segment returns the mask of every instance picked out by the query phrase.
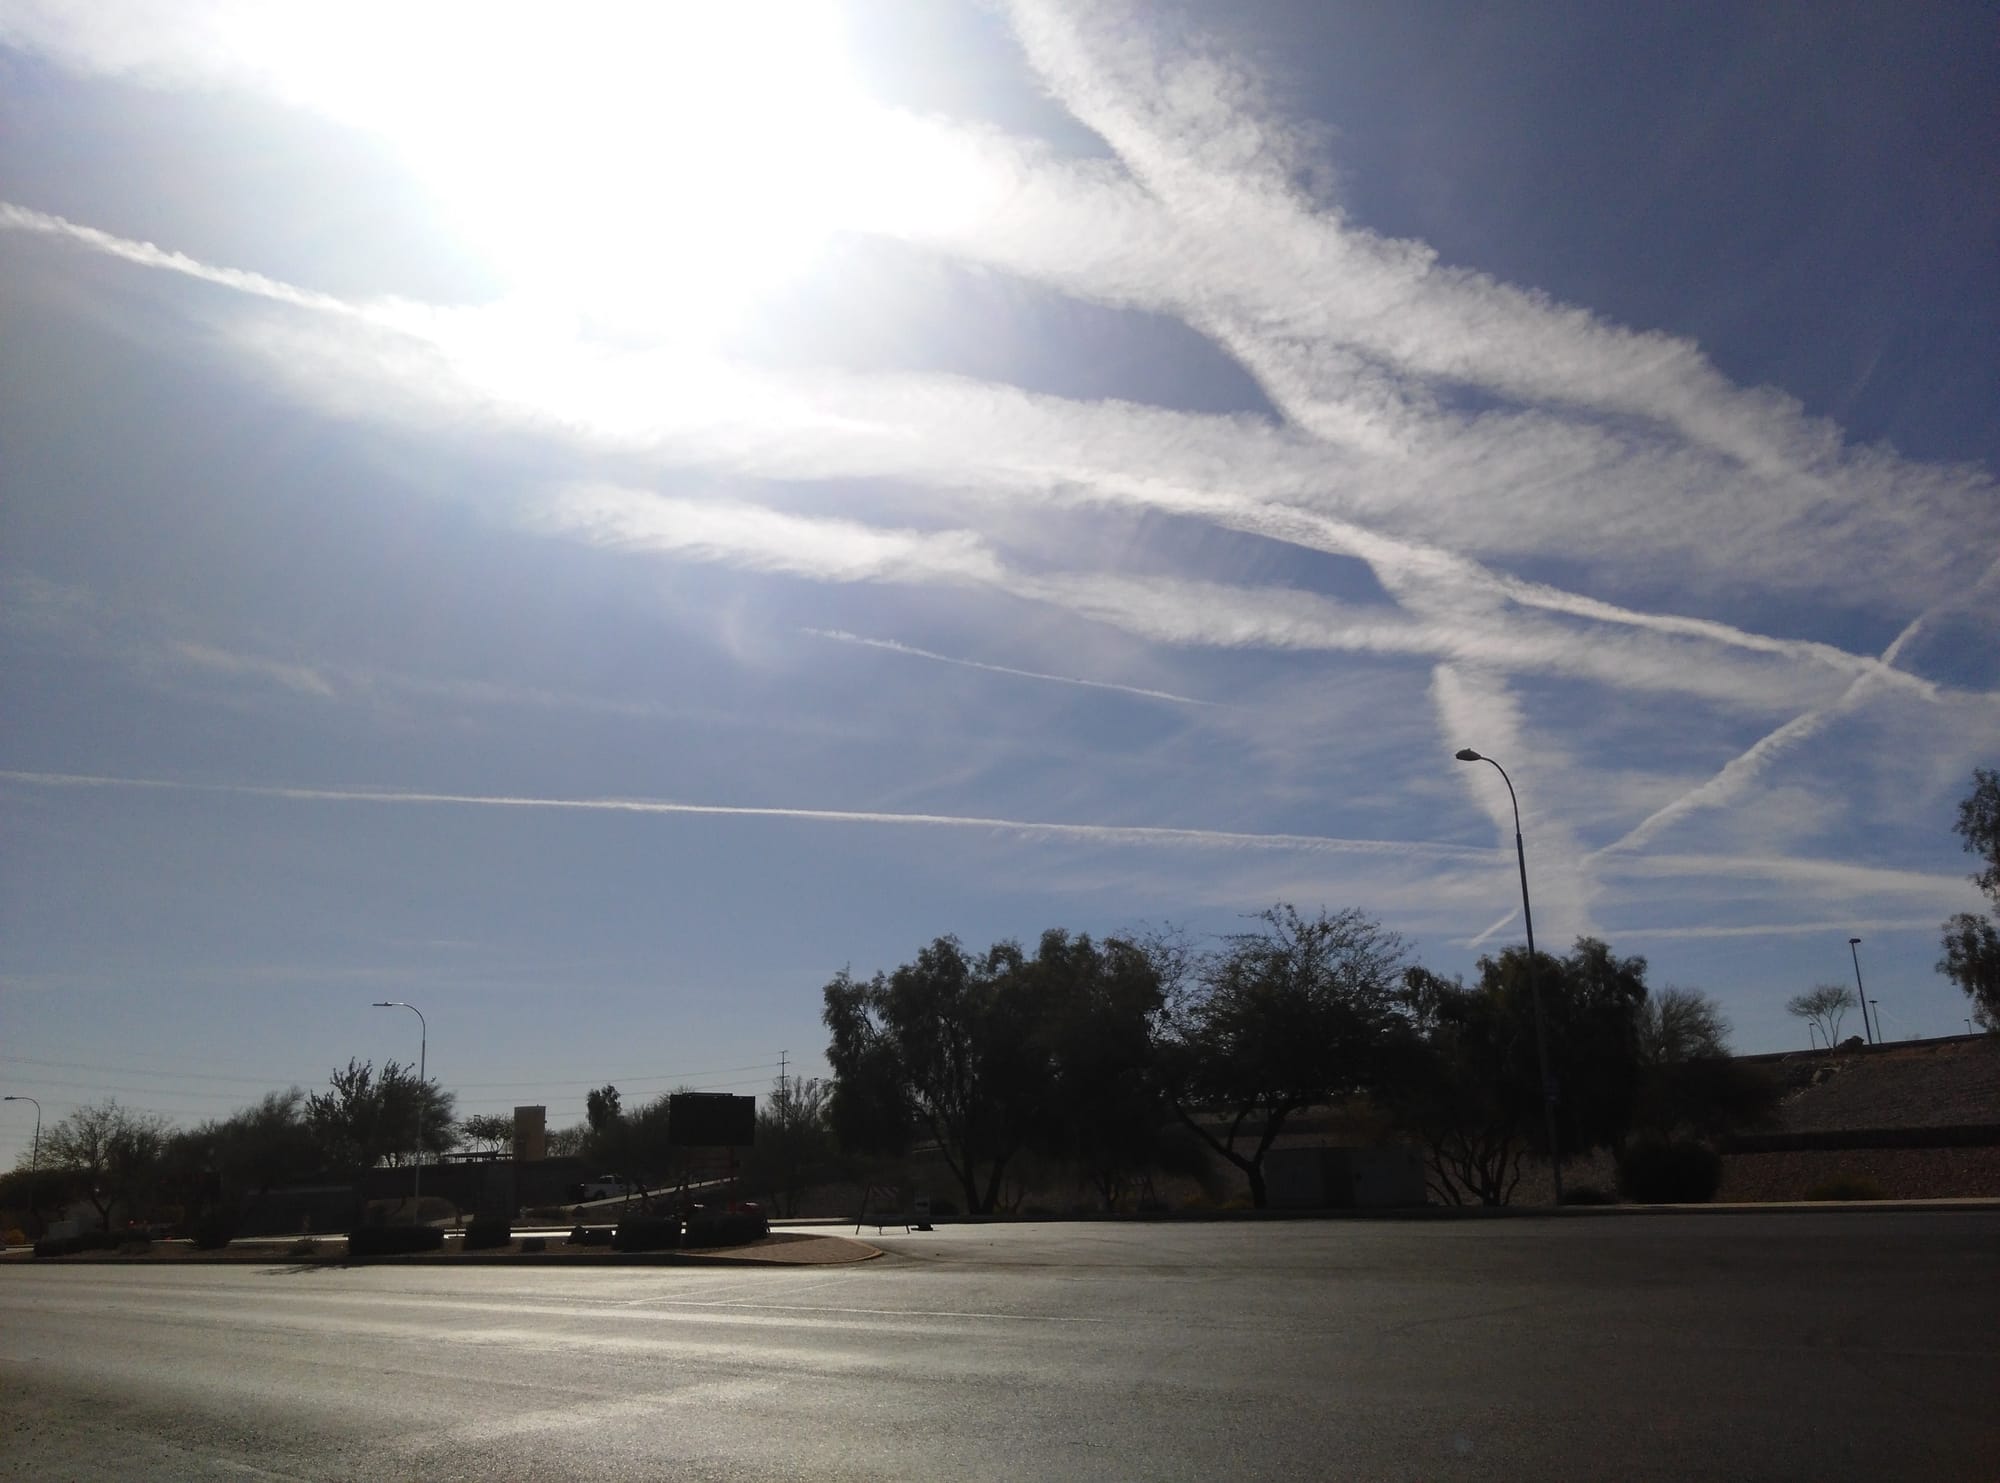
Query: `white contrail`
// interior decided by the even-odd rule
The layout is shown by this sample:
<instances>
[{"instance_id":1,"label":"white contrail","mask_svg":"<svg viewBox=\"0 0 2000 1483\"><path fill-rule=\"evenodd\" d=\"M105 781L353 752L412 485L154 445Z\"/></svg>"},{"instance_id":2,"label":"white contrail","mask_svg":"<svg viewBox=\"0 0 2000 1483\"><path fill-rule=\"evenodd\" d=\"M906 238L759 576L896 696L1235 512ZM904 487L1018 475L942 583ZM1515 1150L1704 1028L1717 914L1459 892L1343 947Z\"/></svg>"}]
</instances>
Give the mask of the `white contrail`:
<instances>
[{"instance_id":1,"label":"white contrail","mask_svg":"<svg viewBox=\"0 0 2000 1483\"><path fill-rule=\"evenodd\" d=\"M1806 711L1764 736L1707 780L1655 811L1619 839L1597 851L1592 857L1638 848L1669 825L1688 814L1729 803L1744 793L1773 761L1822 729L1831 719L1852 707L1884 674L1901 673L1896 667L1900 654L1942 604L1937 604L1919 614L1898 633L1881 655L1875 667L1858 674L1833 703ZM1982 586L2000 566L1996 563L1974 588Z\"/></svg>"},{"instance_id":2,"label":"white contrail","mask_svg":"<svg viewBox=\"0 0 2000 1483\"><path fill-rule=\"evenodd\" d=\"M346 317L367 317L362 309L338 297L301 288L251 271L213 266L179 252L122 237L57 216L0 201L0 228L70 240L106 255L144 267L165 270L270 301Z\"/></svg>"},{"instance_id":3,"label":"white contrail","mask_svg":"<svg viewBox=\"0 0 2000 1483\"><path fill-rule=\"evenodd\" d=\"M1633 609L1496 572L1481 563L1407 537L1394 536L1280 500L1194 489L1154 478L1134 481L1106 468L1074 468L1065 473L1066 496L1087 504L1097 498L1202 517L1224 528L1242 530L1306 548L1356 556L1369 562L1392 590L1402 592L1408 576L1421 572L1496 595L1524 607L1673 637L1692 638L1735 649L1873 674L1879 679L1934 700L1938 692L1930 682L1833 645L1754 633L1718 621ZM210 265L183 254L0 201L0 228L59 238L139 266L175 273L269 301L315 311L436 343L439 312L399 300L364 304L301 288L254 272ZM863 424L872 405L866 381L848 387L860 401L852 411ZM775 472L737 449L737 461L746 472ZM906 390L889 378L881 389L891 397L906 398ZM947 395L953 388L938 386L932 395ZM819 389L832 395L836 384Z\"/></svg>"},{"instance_id":4,"label":"white contrail","mask_svg":"<svg viewBox=\"0 0 2000 1483\"><path fill-rule=\"evenodd\" d=\"M196 782L163 779L0 770L0 780L45 787L118 788L198 793L290 801L513 808L564 811L756 818L807 822L978 829L1027 837L1058 838L1107 845L1157 845L1404 857L1446 862L1489 864L1495 852L1470 847L1420 842L1151 826L1130 826L1020 820L981 816L699 804L640 799L518 797L354 788L320 788Z\"/></svg>"},{"instance_id":5,"label":"white contrail","mask_svg":"<svg viewBox=\"0 0 2000 1483\"><path fill-rule=\"evenodd\" d=\"M952 656L895 641L865 637L842 630L830 630L808 627L801 631L816 637L922 659L1004 675L1114 692L1145 698L1198 707L1216 707L1219 703L1159 690L1023 669Z\"/></svg>"}]
</instances>

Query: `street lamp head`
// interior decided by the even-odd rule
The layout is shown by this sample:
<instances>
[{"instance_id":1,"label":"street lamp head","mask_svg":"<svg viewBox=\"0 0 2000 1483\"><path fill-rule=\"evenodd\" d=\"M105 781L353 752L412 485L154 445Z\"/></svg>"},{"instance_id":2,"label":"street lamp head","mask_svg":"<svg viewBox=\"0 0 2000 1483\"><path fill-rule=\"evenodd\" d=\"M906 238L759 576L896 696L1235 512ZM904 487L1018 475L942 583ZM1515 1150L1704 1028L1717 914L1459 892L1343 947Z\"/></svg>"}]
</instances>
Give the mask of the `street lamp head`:
<instances>
[{"instance_id":1,"label":"street lamp head","mask_svg":"<svg viewBox=\"0 0 2000 1483\"><path fill-rule=\"evenodd\" d=\"M1862 939L1858 937L1850 937L1849 942L1851 947L1859 944Z\"/></svg>"},{"instance_id":2,"label":"street lamp head","mask_svg":"<svg viewBox=\"0 0 2000 1483\"><path fill-rule=\"evenodd\" d=\"M1459 749L1455 754L1456 760L1464 762L1474 762L1485 760L1480 753L1470 747Z\"/></svg>"},{"instance_id":3,"label":"street lamp head","mask_svg":"<svg viewBox=\"0 0 2000 1483\"><path fill-rule=\"evenodd\" d=\"M375 1001L371 1007L401 1007L397 1002L391 1001Z\"/></svg>"}]
</instances>

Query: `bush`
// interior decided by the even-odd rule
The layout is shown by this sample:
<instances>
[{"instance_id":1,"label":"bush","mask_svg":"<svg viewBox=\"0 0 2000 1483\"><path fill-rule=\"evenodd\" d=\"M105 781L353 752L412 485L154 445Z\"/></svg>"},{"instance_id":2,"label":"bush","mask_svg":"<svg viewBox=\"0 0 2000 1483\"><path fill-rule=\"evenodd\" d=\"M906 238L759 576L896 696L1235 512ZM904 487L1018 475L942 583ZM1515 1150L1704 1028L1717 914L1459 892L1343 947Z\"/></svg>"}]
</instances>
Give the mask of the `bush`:
<instances>
[{"instance_id":1,"label":"bush","mask_svg":"<svg viewBox=\"0 0 2000 1483\"><path fill-rule=\"evenodd\" d=\"M691 1247L718 1247L744 1244L761 1238L769 1233L769 1221L761 1211L741 1210L737 1211L698 1212L688 1221L684 1245Z\"/></svg>"},{"instance_id":2,"label":"bush","mask_svg":"<svg viewBox=\"0 0 2000 1483\"><path fill-rule=\"evenodd\" d=\"M1705 1145L1687 1140L1647 1140L1631 1144L1619 1157L1617 1179L1619 1192L1637 1203L1703 1203L1712 1199L1721 1182L1721 1163L1719 1155Z\"/></svg>"},{"instance_id":3,"label":"bush","mask_svg":"<svg viewBox=\"0 0 2000 1483\"><path fill-rule=\"evenodd\" d=\"M1843 1174L1819 1183L1808 1190L1804 1198L1813 1201L1837 1201L1880 1200L1886 1198L1885 1192L1875 1181L1864 1176Z\"/></svg>"},{"instance_id":4,"label":"bush","mask_svg":"<svg viewBox=\"0 0 2000 1483\"><path fill-rule=\"evenodd\" d=\"M350 1258L398 1255L443 1250L444 1230L431 1226L362 1226L350 1232L348 1239L348 1254Z\"/></svg>"},{"instance_id":5,"label":"bush","mask_svg":"<svg viewBox=\"0 0 2000 1483\"><path fill-rule=\"evenodd\" d=\"M227 1246L235 1235L234 1222L219 1214L209 1214L198 1219L191 1232L191 1243L196 1250L216 1250Z\"/></svg>"},{"instance_id":6,"label":"bush","mask_svg":"<svg viewBox=\"0 0 2000 1483\"><path fill-rule=\"evenodd\" d=\"M577 1225L572 1229L565 1244L585 1246L609 1246L613 1243L614 1231L611 1227L592 1227Z\"/></svg>"},{"instance_id":7,"label":"bush","mask_svg":"<svg viewBox=\"0 0 2000 1483\"><path fill-rule=\"evenodd\" d=\"M511 1224L506 1221L476 1217L465 1230L461 1249L468 1251L492 1249L509 1245L512 1240Z\"/></svg>"},{"instance_id":8,"label":"bush","mask_svg":"<svg viewBox=\"0 0 2000 1483\"><path fill-rule=\"evenodd\" d=\"M959 1213L959 1209L954 1201L946 1197L932 1198L931 1205L931 1212L934 1219L950 1217L956 1217Z\"/></svg>"},{"instance_id":9,"label":"bush","mask_svg":"<svg viewBox=\"0 0 2000 1483\"><path fill-rule=\"evenodd\" d=\"M675 1217L629 1217L618 1224L611 1243L615 1250L631 1252L671 1249L681 1244L682 1229L681 1222Z\"/></svg>"},{"instance_id":10,"label":"bush","mask_svg":"<svg viewBox=\"0 0 2000 1483\"><path fill-rule=\"evenodd\" d=\"M33 1250L36 1257L66 1256L93 1251L120 1251L130 1240L126 1233L96 1231L79 1233L61 1237L45 1237L35 1242ZM149 1249L150 1242L137 1243Z\"/></svg>"},{"instance_id":11,"label":"bush","mask_svg":"<svg viewBox=\"0 0 2000 1483\"><path fill-rule=\"evenodd\" d=\"M1618 1203L1616 1195L1591 1184L1583 1184L1565 1188L1561 1202L1564 1206L1606 1206Z\"/></svg>"},{"instance_id":12,"label":"bush","mask_svg":"<svg viewBox=\"0 0 2000 1483\"><path fill-rule=\"evenodd\" d=\"M547 1244L546 1238L539 1236L521 1238L519 1245L519 1250L524 1253L533 1254L545 1252Z\"/></svg>"}]
</instances>

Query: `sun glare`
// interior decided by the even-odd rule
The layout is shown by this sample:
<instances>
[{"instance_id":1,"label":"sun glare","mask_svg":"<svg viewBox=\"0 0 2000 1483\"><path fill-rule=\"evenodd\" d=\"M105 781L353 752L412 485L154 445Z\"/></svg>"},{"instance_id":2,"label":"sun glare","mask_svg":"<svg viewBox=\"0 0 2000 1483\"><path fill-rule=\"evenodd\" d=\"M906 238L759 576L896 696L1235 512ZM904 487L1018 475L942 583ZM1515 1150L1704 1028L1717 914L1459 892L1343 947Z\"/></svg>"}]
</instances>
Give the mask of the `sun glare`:
<instances>
[{"instance_id":1,"label":"sun glare","mask_svg":"<svg viewBox=\"0 0 2000 1483\"><path fill-rule=\"evenodd\" d=\"M809 263L829 234L846 226L874 227L937 186L939 151L923 146L915 120L896 119L864 96L853 80L838 11L824 0L787 0L784 4L640 3L552 8L511 5L344 7L308 18L286 7L249 7L237 38L247 65L265 73L290 97L381 133L427 183L453 224L506 281L511 298L575 317L594 333L700 343L725 332L758 298Z\"/></svg>"}]
</instances>

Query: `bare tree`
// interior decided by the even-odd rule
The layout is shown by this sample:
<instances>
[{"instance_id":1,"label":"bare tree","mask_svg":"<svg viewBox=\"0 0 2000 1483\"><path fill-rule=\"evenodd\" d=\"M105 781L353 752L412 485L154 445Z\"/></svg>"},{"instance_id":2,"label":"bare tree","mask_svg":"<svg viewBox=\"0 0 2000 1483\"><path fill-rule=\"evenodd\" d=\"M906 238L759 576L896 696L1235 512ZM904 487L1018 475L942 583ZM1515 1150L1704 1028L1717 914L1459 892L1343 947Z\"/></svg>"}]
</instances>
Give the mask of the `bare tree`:
<instances>
[{"instance_id":1,"label":"bare tree","mask_svg":"<svg viewBox=\"0 0 2000 1483\"><path fill-rule=\"evenodd\" d=\"M79 1108L61 1121L43 1138L44 1163L76 1174L105 1231L110 1229L112 1208L123 1205L131 1216L140 1214L158 1174L169 1126L162 1118L120 1107L115 1100Z\"/></svg>"},{"instance_id":2,"label":"bare tree","mask_svg":"<svg viewBox=\"0 0 2000 1483\"><path fill-rule=\"evenodd\" d=\"M1845 1013L1855 1008L1858 1001L1853 990L1844 984L1825 983L1816 986L1811 990L1794 996L1785 1003L1788 1012L1817 1026L1825 1036L1829 1047L1839 1043L1839 1028Z\"/></svg>"}]
</instances>

